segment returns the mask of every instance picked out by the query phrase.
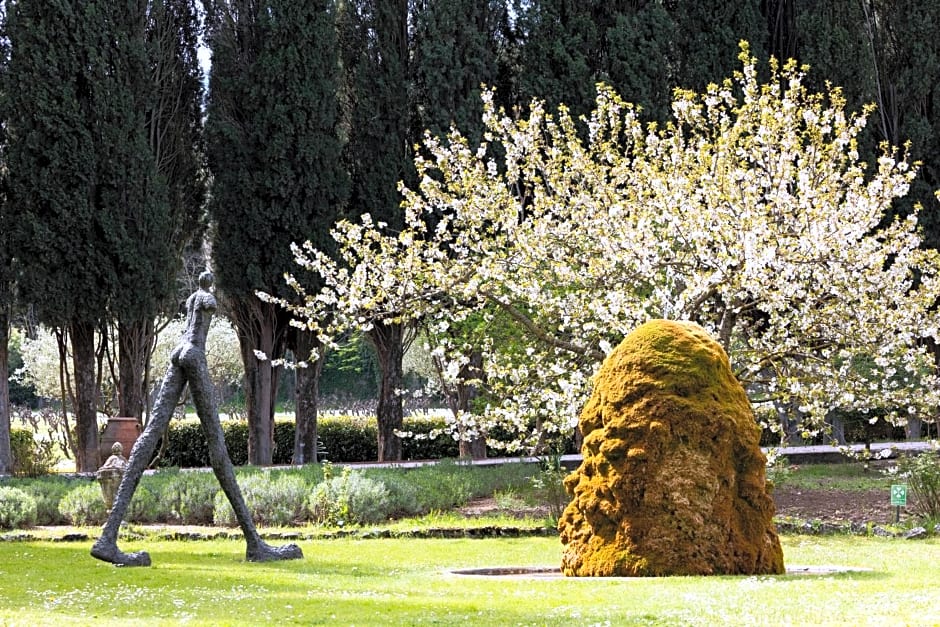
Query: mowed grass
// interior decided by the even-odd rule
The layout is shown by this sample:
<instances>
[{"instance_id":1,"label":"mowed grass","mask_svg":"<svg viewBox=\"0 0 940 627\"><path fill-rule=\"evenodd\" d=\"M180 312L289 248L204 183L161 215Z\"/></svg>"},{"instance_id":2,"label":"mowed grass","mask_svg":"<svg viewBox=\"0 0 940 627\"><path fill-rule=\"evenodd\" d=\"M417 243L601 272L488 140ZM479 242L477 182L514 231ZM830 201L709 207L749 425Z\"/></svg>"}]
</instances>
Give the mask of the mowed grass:
<instances>
[{"instance_id":1,"label":"mowed grass","mask_svg":"<svg viewBox=\"0 0 940 627\"><path fill-rule=\"evenodd\" d=\"M885 471L897 465L897 460L885 460L870 463L856 462L817 464L803 464L789 466L783 476L779 476L774 479L776 485L805 489L832 489L850 491L859 491L877 489L888 489L892 483L898 483L899 479Z\"/></svg>"},{"instance_id":2,"label":"mowed grass","mask_svg":"<svg viewBox=\"0 0 940 627\"><path fill-rule=\"evenodd\" d=\"M304 560L263 564L245 563L241 541L172 542L151 540L123 543L124 550L148 549L155 564L149 568L117 568L90 558L88 543L0 542L0 625L264 625L268 624L339 625L601 625L940 625L940 540L912 541L882 538L785 536L783 542L787 565L833 565L871 570L838 574L644 579L577 579L466 577L450 573L452 569L521 566L556 566L562 550L557 538L465 540L340 539L303 542Z\"/></svg>"}]
</instances>

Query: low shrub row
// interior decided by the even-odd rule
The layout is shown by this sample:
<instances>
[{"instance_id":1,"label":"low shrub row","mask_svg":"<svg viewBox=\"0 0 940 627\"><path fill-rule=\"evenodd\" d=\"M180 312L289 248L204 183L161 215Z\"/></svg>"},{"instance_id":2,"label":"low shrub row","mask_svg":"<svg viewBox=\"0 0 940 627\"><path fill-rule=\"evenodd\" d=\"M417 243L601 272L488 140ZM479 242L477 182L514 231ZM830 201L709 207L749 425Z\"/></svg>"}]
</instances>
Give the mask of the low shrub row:
<instances>
[{"instance_id":1,"label":"low shrub row","mask_svg":"<svg viewBox=\"0 0 940 627\"><path fill-rule=\"evenodd\" d=\"M377 460L377 425L374 417L360 416L325 416L318 419L318 435L321 445L319 459L339 463L369 462ZM209 465L207 441L197 420L184 420L171 422L157 465L161 467L205 467ZM412 416L404 418L403 430L418 437L403 437L403 460L427 460L455 458L459 455L459 444L449 435L443 434L433 439L426 437L430 432L445 428L445 418L433 416ZM222 426L227 447L233 463L238 466L248 464L248 429L245 421L223 421ZM275 423L273 463L279 465L291 463L294 441L294 421L278 419ZM565 452L575 452L573 445L567 443ZM492 449L490 455L505 455Z\"/></svg>"},{"instance_id":2,"label":"low shrub row","mask_svg":"<svg viewBox=\"0 0 940 627\"><path fill-rule=\"evenodd\" d=\"M333 525L371 524L394 518L408 517L460 507L473 497L490 495L499 490L520 490L532 485L532 476L539 471L535 465L511 464L499 467L471 467L445 461L436 465L414 469L340 469L329 464L280 469L238 468L238 484L257 525L281 526L311 523ZM210 472L163 469L142 478L125 519L130 523L147 524L151 523L236 526L234 514L214 475ZM6 529L53 524L101 525L107 516L99 483L85 478L47 477L32 479L10 479L0 489L0 528Z\"/></svg>"}]
</instances>

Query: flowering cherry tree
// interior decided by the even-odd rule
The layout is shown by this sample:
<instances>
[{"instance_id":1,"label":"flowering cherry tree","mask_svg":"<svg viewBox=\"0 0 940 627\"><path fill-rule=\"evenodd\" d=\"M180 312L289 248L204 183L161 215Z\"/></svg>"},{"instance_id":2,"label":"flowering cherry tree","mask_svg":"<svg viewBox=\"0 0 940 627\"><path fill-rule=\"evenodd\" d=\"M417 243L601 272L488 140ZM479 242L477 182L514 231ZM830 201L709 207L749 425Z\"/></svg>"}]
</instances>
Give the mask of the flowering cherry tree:
<instances>
[{"instance_id":1,"label":"flowering cherry tree","mask_svg":"<svg viewBox=\"0 0 940 627\"><path fill-rule=\"evenodd\" d=\"M839 89L811 94L803 85L806 68L771 61L769 82L759 83L755 61L742 43L742 71L700 93L677 91L670 125L642 125L635 108L601 85L592 116L575 121L562 106L554 115L533 101L527 117L518 120L493 107L491 92L484 95L484 142L474 147L455 129L445 138L425 137L425 152L416 159L419 185L402 189L406 228L396 233L365 215L359 223L341 222L334 229L341 256L336 262L307 244L293 248L297 264L323 277L323 288L314 294L289 275L301 303L289 304L297 323L320 333L326 343L347 329L390 323L426 324L431 337L443 337L454 322L474 313L492 325L493 334L475 340L483 352L488 405L483 417L455 416L463 432L472 418L484 432L495 423L512 428L521 444L530 445L547 431L570 431L590 390L590 378L614 343L650 318L688 319L699 323L720 340L753 400L797 408L807 427L819 426L830 411L884 409L932 415L938 401L937 375L923 340L938 337L936 304L940 291L937 251L923 250L917 224L919 207L907 217L887 220L893 201L905 195L917 171L902 149L884 145L876 163L861 163L855 143L869 112L847 113ZM469 350L451 337L433 350L444 372L457 376Z\"/></svg>"}]
</instances>

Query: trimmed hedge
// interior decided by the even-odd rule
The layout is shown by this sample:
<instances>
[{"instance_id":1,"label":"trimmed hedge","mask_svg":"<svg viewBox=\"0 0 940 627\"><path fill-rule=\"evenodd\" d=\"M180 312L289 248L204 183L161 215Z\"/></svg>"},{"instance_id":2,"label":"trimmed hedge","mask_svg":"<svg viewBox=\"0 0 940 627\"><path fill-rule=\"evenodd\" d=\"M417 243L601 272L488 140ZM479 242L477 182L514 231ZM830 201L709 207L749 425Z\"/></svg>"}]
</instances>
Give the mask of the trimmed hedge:
<instances>
[{"instance_id":1,"label":"trimmed hedge","mask_svg":"<svg viewBox=\"0 0 940 627\"><path fill-rule=\"evenodd\" d=\"M329 416L318 419L318 434L324 451L320 459L338 463L373 461L377 459L377 425L374 417L358 416ZM169 427L158 463L162 467L204 467L209 465L208 446L200 424L197 420L173 421ZM408 460L458 457L459 446L449 435L442 435L433 440L409 438L403 439L403 457ZM242 421L223 421L222 426L226 445L234 465L247 465L247 450L248 432L247 423ZM291 463L294 440L294 422L289 420L275 421L273 463L277 465ZM444 427L444 418L422 417L405 417L402 429L418 434L425 434Z\"/></svg>"},{"instance_id":2,"label":"trimmed hedge","mask_svg":"<svg viewBox=\"0 0 940 627\"><path fill-rule=\"evenodd\" d=\"M368 462L377 460L377 424L374 416L325 416L318 419L318 435L322 446L318 460L337 463ZM197 419L171 422L158 463L162 467L205 467L209 465L207 442ZM422 460L456 458L460 455L458 443L449 435L443 434L434 439L407 437L402 440L404 460ZM237 466L247 465L248 424L243 421L223 421L222 426L226 445L233 464ZM273 461L275 465L291 464L294 440L294 424L292 420L277 420L275 424ZM425 435L436 429L443 429L445 425L444 417L413 416L404 418L403 431L418 435ZM565 452L576 452L570 437L565 443ZM489 456L503 456L505 452L489 450Z\"/></svg>"}]
</instances>

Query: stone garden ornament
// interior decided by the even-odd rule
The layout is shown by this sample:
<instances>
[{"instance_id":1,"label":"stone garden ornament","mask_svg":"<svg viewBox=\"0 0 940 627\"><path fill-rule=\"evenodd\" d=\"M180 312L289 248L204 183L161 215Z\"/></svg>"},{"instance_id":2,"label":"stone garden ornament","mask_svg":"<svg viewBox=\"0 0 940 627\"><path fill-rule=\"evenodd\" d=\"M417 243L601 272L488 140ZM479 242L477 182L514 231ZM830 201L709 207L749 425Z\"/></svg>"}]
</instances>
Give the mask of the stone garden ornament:
<instances>
[{"instance_id":1,"label":"stone garden ornament","mask_svg":"<svg viewBox=\"0 0 940 627\"><path fill-rule=\"evenodd\" d=\"M211 466L234 511L247 543L246 560L259 562L302 558L302 550L294 544L272 547L264 542L257 531L237 483L233 466L226 448L205 356L206 339L212 315L218 306L212 293L213 275L207 271L199 276L199 288L187 300L187 325L179 343L172 353L170 363L162 382L150 421L133 447L113 505L100 537L92 546L91 555L98 559L122 566L149 566L151 562L148 552L123 553L116 544L119 528L144 470L149 464L187 383L208 443Z\"/></svg>"}]
</instances>

